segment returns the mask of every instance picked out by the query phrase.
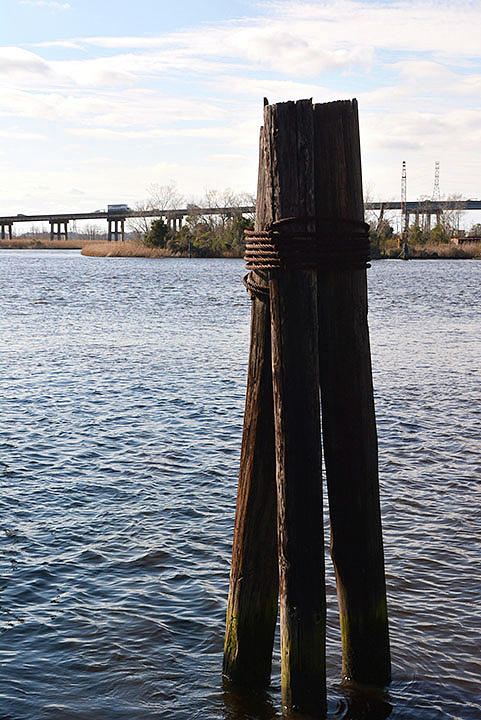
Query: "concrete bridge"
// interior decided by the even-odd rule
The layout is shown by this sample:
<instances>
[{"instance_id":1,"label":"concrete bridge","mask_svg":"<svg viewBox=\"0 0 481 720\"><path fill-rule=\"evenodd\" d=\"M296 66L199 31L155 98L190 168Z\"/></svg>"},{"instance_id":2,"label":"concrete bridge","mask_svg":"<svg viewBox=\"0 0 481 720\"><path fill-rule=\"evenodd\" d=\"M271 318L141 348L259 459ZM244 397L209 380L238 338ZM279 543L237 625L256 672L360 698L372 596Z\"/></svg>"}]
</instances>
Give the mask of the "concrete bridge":
<instances>
[{"instance_id":1,"label":"concrete bridge","mask_svg":"<svg viewBox=\"0 0 481 720\"><path fill-rule=\"evenodd\" d=\"M108 228L108 240L115 240L124 239L126 219L140 217L163 218L172 230L180 230L186 217L192 216L219 215L230 216L252 214L256 211L254 206L202 208L195 206L188 206L184 208L165 210L161 209L141 210L133 210L126 208L119 210L111 210L80 213L57 213L5 216L0 216L0 239L5 239L7 235L11 240L14 225L22 223L45 222L50 224L50 239L68 238L68 222L76 220L107 220ZM406 216L406 228L412 215L415 219L417 225L424 216L428 228L431 224L431 217L435 216L438 222L444 210L481 210L481 200L428 201L407 202L404 207L400 201L370 202L365 204L365 210L379 210L381 215L387 210L399 210Z\"/></svg>"},{"instance_id":2,"label":"concrete bridge","mask_svg":"<svg viewBox=\"0 0 481 720\"><path fill-rule=\"evenodd\" d=\"M78 220L99 220L106 219L108 224L108 240L115 240L124 239L125 231L125 221L129 218L163 218L171 229L175 231L180 229L185 218L190 216L217 215L224 215L228 216L250 214L255 213L255 206L212 208L202 208L195 206L189 206L185 208L166 210L159 209L143 210L133 210L128 208L114 211L99 211L80 213L58 213L6 216L0 216L0 233L1 239L5 239L7 235L11 240L14 225L19 223L48 222L50 226L50 239L68 238L68 222Z\"/></svg>"},{"instance_id":3,"label":"concrete bridge","mask_svg":"<svg viewBox=\"0 0 481 720\"><path fill-rule=\"evenodd\" d=\"M431 227L431 222L433 215L436 219L436 224L439 224L441 216L445 211L454 210L462 211L465 210L481 210L481 200L466 199L468 200L452 200L442 201L424 200L402 203L398 201L375 202L365 203L365 210L380 210L380 219L382 219L385 210L399 210L404 217L404 227L409 228L411 216L413 216L415 221L415 225L424 227L429 230Z\"/></svg>"}]
</instances>

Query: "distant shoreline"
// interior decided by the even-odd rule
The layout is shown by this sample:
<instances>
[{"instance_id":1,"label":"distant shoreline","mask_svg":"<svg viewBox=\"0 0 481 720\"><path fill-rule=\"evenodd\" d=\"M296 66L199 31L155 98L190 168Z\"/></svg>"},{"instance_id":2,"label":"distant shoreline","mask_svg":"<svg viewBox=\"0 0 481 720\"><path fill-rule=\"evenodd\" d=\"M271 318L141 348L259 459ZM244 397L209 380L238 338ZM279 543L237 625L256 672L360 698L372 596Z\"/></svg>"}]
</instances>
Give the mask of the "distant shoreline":
<instances>
[{"instance_id":1,"label":"distant shoreline","mask_svg":"<svg viewBox=\"0 0 481 720\"><path fill-rule=\"evenodd\" d=\"M59 240L40 239L34 238L23 237L21 238L16 238L0 240L0 249L19 250L27 249L32 250L45 250L74 249L82 250L83 248L93 244L98 244L98 241L81 240L77 239Z\"/></svg>"},{"instance_id":2,"label":"distant shoreline","mask_svg":"<svg viewBox=\"0 0 481 720\"><path fill-rule=\"evenodd\" d=\"M30 238L14 238L10 240L0 240L0 250L58 250L73 249L80 250L82 255L92 257L113 257L126 258L130 257L149 258L164 258L187 257L185 253L176 255L167 249L149 246L139 241L107 241L71 239L65 240L54 240ZM466 243L462 245L450 243L435 245L431 244L414 246L409 247L409 258L419 260L464 259L481 259L481 243ZM402 250L390 251L389 255L372 256L376 260L382 260L399 259ZM211 256L218 258L241 258L238 254L227 252L221 255Z\"/></svg>"}]
</instances>

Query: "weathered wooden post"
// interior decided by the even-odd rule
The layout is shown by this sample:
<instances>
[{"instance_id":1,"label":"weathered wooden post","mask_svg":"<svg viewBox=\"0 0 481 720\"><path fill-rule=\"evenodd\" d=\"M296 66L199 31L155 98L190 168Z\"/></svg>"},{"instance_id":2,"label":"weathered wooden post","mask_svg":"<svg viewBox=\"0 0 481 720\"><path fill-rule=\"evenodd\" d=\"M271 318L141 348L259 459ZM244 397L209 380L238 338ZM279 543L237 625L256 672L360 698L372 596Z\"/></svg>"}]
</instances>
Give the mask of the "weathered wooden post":
<instances>
[{"instance_id":1,"label":"weathered wooden post","mask_svg":"<svg viewBox=\"0 0 481 720\"><path fill-rule=\"evenodd\" d=\"M321 445L319 390L321 386L324 442L331 518L331 550L336 572L342 632L344 678L361 683L384 686L391 678L377 468L377 449L367 319L366 264L369 254L368 228L363 221L362 185L356 101L313 105L310 100L266 106L260 144L259 175L255 230L247 233L246 259L250 274L245 281L253 296L249 371L224 656L224 675L237 683L251 686L268 683L277 604L276 544L278 558L281 640L281 687L284 708L321 718L326 710L324 550L322 520ZM277 542L274 534L277 507Z\"/></svg>"},{"instance_id":2,"label":"weathered wooden post","mask_svg":"<svg viewBox=\"0 0 481 720\"><path fill-rule=\"evenodd\" d=\"M295 219L276 226L288 254L270 274L270 289L276 461L281 643L281 683L283 706L316 716L324 714L326 703L325 674L325 599L321 464L317 301L317 275L315 267L309 261L310 250L303 241L315 215L313 109L311 100L266 106L264 127L270 146L270 162L266 170L270 178L273 220ZM289 251L297 245L298 257Z\"/></svg>"},{"instance_id":3,"label":"weathered wooden post","mask_svg":"<svg viewBox=\"0 0 481 720\"><path fill-rule=\"evenodd\" d=\"M336 574L343 650L343 677L355 682L383 686L390 681L390 659L383 549L379 497L377 445L367 313L367 283L362 239L356 240L356 231L364 219L357 101L353 100L314 105L316 168L316 216L333 218L333 264L319 271L319 337L323 435L331 524L331 552Z\"/></svg>"},{"instance_id":4,"label":"weathered wooden post","mask_svg":"<svg viewBox=\"0 0 481 720\"><path fill-rule=\"evenodd\" d=\"M317 273L308 249L303 247L307 235L312 234L314 209L314 138L313 107L310 100L265 107L261 144L256 228L251 234L246 255L251 272L249 283L255 292L259 291L259 280L268 272L271 316L272 384L274 395L274 421L272 415L272 397L269 396L271 414L269 420L275 427L278 553L280 584L282 677L282 694L284 707L319 716L325 713L325 605L322 506L317 298ZM240 535L240 524L236 523L227 634L231 623L234 580L237 569L236 548ZM272 248L272 230L276 238L281 232L284 248L292 246L294 253L288 252L289 259L276 247ZM269 335L266 327L260 359L267 357ZM235 676L228 668L229 648L227 641L224 669L228 675ZM239 486L238 519L245 503ZM255 551L264 556L265 544L258 539ZM269 543L267 561L270 565L275 544ZM257 514L251 506L251 524ZM246 416L251 424L249 401ZM270 453L273 447L268 445L264 452ZM245 513L242 526L248 525ZM267 302L262 311L268 313Z\"/></svg>"},{"instance_id":5,"label":"weathered wooden post","mask_svg":"<svg viewBox=\"0 0 481 720\"><path fill-rule=\"evenodd\" d=\"M251 322L251 339L244 423L227 615L223 670L224 676L236 684L257 687L266 686L270 680L273 646L278 604L278 572L277 565L275 468L269 297L265 273L250 273L248 284L252 299ZM264 171L267 148L261 128L259 160L259 173L255 227L260 230L272 219Z\"/></svg>"}]
</instances>

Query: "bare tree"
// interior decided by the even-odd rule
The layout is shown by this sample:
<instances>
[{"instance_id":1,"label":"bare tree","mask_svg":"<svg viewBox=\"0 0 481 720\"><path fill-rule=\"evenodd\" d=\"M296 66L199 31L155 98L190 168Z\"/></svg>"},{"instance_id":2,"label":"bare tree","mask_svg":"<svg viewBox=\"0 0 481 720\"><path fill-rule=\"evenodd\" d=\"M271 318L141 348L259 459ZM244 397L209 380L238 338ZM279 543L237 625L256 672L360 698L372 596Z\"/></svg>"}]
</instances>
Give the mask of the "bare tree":
<instances>
[{"instance_id":1,"label":"bare tree","mask_svg":"<svg viewBox=\"0 0 481 720\"><path fill-rule=\"evenodd\" d=\"M184 198L178 190L174 181L166 185L152 184L148 187L148 199L135 205L135 210L146 213L158 210L160 214L165 211L181 208L184 202ZM150 217L146 215L128 219L128 227L139 237L144 237L149 231L154 218Z\"/></svg>"},{"instance_id":2,"label":"bare tree","mask_svg":"<svg viewBox=\"0 0 481 720\"><path fill-rule=\"evenodd\" d=\"M94 224L90 224L85 226L83 234L88 241L93 241L100 240L103 234L100 230L98 226Z\"/></svg>"},{"instance_id":3,"label":"bare tree","mask_svg":"<svg viewBox=\"0 0 481 720\"><path fill-rule=\"evenodd\" d=\"M460 226L462 222L465 212L462 208L454 208L452 209L444 210L440 219L441 225L447 237L459 235ZM456 202L461 202L464 198L459 194L453 194L445 198L449 201Z\"/></svg>"},{"instance_id":4,"label":"bare tree","mask_svg":"<svg viewBox=\"0 0 481 720\"><path fill-rule=\"evenodd\" d=\"M380 233L390 226L394 224L395 211L386 211L382 203L379 210L370 209L365 211L365 220L370 226L373 231ZM374 185L369 182L365 184L364 193L364 205L375 202L374 197Z\"/></svg>"},{"instance_id":5,"label":"bare tree","mask_svg":"<svg viewBox=\"0 0 481 720\"><path fill-rule=\"evenodd\" d=\"M148 189L148 202L152 209L161 210L163 211L181 208L185 201L184 197L179 191L175 183L171 181L168 185L151 184Z\"/></svg>"}]
</instances>

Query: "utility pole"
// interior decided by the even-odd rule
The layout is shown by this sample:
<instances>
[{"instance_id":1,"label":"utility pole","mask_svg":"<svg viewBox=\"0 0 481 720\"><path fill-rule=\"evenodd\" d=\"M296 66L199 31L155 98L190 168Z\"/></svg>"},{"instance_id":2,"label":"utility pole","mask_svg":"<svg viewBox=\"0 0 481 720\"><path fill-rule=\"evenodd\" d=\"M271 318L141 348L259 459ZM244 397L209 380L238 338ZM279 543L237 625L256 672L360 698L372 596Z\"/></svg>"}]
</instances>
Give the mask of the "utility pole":
<instances>
[{"instance_id":1,"label":"utility pole","mask_svg":"<svg viewBox=\"0 0 481 720\"><path fill-rule=\"evenodd\" d=\"M407 240L408 229L409 221L409 217L407 211L407 182L406 165L406 161L402 161L402 166L401 189L401 240L400 245L402 246Z\"/></svg>"}]
</instances>

